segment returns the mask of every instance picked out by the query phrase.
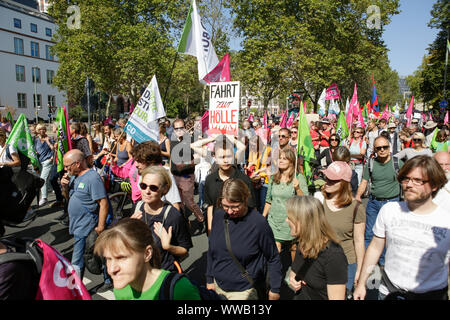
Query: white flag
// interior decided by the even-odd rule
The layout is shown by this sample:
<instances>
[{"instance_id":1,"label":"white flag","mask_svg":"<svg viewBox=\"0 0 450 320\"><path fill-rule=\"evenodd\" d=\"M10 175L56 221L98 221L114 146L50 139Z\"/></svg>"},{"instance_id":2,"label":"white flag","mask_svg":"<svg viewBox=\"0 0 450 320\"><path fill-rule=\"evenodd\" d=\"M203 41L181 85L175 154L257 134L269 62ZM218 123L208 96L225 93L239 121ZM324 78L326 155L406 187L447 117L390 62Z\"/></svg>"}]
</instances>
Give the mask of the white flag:
<instances>
[{"instance_id":1,"label":"white flag","mask_svg":"<svg viewBox=\"0 0 450 320\"><path fill-rule=\"evenodd\" d=\"M348 114L349 110L350 102L349 104L349 99L347 98L345 110L345 114Z\"/></svg>"},{"instance_id":2,"label":"white flag","mask_svg":"<svg viewBox=\"0 0 450 320\"><path fill-rule=\"evenodd\" d=\"M200 82L206 84L206 82L202 79L213 70L218 65L219 61L212 44L211 37L209 33L203 25L199 14L197 8L195 0L193 0L191 4L184 28L182 36L177 50L179 53L188 54L196 57L198 62L198 74Z\"/></svg>"},{"instance_id":3,"label":"white flag","mask_svg":"<svg viewBox=\"0 0 450 320\"><path fill-rule=\"evenodd\" d=\"M320 107L318 111L319 115L323 116L324 114L325 116L326 108L326 89L324 89L318 101L318 103Z\"/></svg>"},{"instance_id":4,"label":"white flag","mask_svg":"<svg viewBox=\"0 0 450 320\"><path fill-rule=\"evenodd\" d=\"M125 127L125 132L131 136L138 144L149 140L159 141L159 130L158 119L166 116L159 90L156 78L154 75L152 80L142 95Z\"/></svg>"}]
</instances>

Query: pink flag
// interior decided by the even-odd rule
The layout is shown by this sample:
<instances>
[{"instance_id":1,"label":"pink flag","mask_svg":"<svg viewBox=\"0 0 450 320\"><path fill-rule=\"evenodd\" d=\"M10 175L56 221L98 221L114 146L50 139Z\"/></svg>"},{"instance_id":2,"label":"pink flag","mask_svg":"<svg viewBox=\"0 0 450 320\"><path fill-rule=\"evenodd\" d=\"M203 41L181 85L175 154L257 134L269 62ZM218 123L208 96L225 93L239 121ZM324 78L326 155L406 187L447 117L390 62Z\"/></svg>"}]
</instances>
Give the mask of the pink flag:
<instances>
[{"instance_id":1,"label":"pink flag","mask_svg":"<svg viewBox=\"0 0 450 320\"><path fill-rule=\"evenodd\" d=\"M56 250L41 240L36 240L38 246L43 250L43 263L39 286L36 296L36 300L92 300L90 295L71 263Z\"/></svg>"},{"instance_id":2,"label":"pink flag","mask_svg":"<svg viewBox=\"0 0 450 320\"><path fill-rule=\"evenodd\" d=\"M108 124L112 123L112 116L111 115L109 116L108 117L104 122L104 125L108 125Z\"/></svg>"},{"instance_id":3,"label":"pink flag","mask_svg":"<svg viewBox=\"0 0 450 320\"><path fill-rule=\"evenodd\" d=\"M129 114L130 116L133 112L135 107L134 104L131 104L129 110Z\"/></svg>"},{"instance_id":4,"label":"pink flag","mask_svg":"<svg viewBox=\"0 0 450 320\"><path fill-rule=\"evenodd\" d=\"M286 125L289 129L292 125L294 121L294 112L292 112L286 124Z\"/></svg>"},{"instance_id":5,"label":"pink flag","mask_svg":"<svg viewBox=\"0 0 450 320\"><path fill-rule=\"evenodd\" d=\"M208 83L215 82L227 82L231 81L230 69L229 60L229 54L227 53L212 71L206 75L203 79L204 81Z\"/></svg>"},{"instance_id":6,"label":"pink flag","mask_svg":"<svg viewBox=\"0 0 450 320\"><path fill-rule=\"evenodd\" d=\"M267 129L268 125L267 114L267 110L265 110L264 117L263 116L263 121L264 129Z\"/></svg>"},{"instance_id":7,"label":"pink flag","mask_svg":"<svg viewBox=\"0 0 450 320\"><path fill-rule=\"evenodd\" d=\"M431 114L429 111L429 120L432 121L433 121L433 119Z\"/></svg>"},{"instance_id":8,"label":"pink flag","mask_svg":"<svg viewBox=\"0 0 450 320\"><path fill-rule=\"evenodd\" d=\"M351 130L353 119L357 117L358 111L358 105L357 88L357 84L355 83L353 95L350 103L348 112L346 118L347 125L349 130L351 131Z\"/></svg>"},{"instance_id":9,"label":"pink flag","mask_svg":"<svg viewBox=\"0 0 450 320\"><path fill-rule=\"evenodd\" d=\"M306 107L307 103L308 102L304 101L304 112L306 115L307 110L306 112Z\"/></svg>"},{"instance_id":10,"label":"pink flag","mask_svg":"<svg viewBox=\"0 0 450 320\"><path fill-rule=\"evenodd\" d=\"M282 116L282 118L280 122L280 127L282 128L286 128L287 114L287 109Z\"/></svg>"},{"instance_id":11,"label":"pink flag","mask_svg":"<svg viewBox=\"0 0 450 320\"><path fill-rule=\"evenodd\" d=\"M69 136L70 134L70 129L68 120L68 118L69 120L67 111L66 106L63 106L63 110L65 114L66 124L66 131ZM67 142L68 140L68 149L71 150L72 148L72 142L71 137L68 137Z\"/></svg>"},{"instance_id":12,"label":"pink flag","mask_svg":"<svg viewBox=\"0 0 450 320\"><path fill-rule=\"evenodd\" d=\"M327 100L340 99L341 97L336 83L333 83L326 91L326 95L325 100Z\"/></svg>"},{"instance_id":13,"label":"pink flag","mask_svg":"<svg viewBox=\"0 0 450 320\"><path fill-rule=\"evenodd\" d=\"M444 125L446 125L449 121L449 114L447 110L444 120Z\"/></svg>"},{"instance_id":14,"label":"pink flag","mask_svg":"<svg viewBox=\"0 0 450 320\"><path fill-rule=\"evenodd\" d=\"M409 127L411 123L411 118L413 110L413 104L414 96L412 96L408 109L406 113L407 123L407 127Z\"/></svg>"},{"instance_id":15,"label":"pink flag","mask_svg":"<svg viewBox=\"0 0 450 320\"><path fill-rule=\"evenodd\" d=\"M426 117L425 113L422 113L422 117L423 123L426 123Z\"/></svg>"},{"instance_id":16,"label":"pink flag","mask_svg":"<svg viewBox=\"0 0 450 320\"><path fill-rule=\"evenodd\" d=\"M357 126L361 128L365 128L365 123L363 118L362 111L359 107L359 102L358 104L358 122Z\"/></svg>"},{"instance_id":17,"label":"pink flag","mask_svg":"<svg viewBox=\"0 0 450 320\"><path fill-rule=\"evenodd\" d=\"M204 133L207 129L208 131L209 125L209 112L207 109L203 115L201 119L202 133Z\"/></svg>"}]
</instances>

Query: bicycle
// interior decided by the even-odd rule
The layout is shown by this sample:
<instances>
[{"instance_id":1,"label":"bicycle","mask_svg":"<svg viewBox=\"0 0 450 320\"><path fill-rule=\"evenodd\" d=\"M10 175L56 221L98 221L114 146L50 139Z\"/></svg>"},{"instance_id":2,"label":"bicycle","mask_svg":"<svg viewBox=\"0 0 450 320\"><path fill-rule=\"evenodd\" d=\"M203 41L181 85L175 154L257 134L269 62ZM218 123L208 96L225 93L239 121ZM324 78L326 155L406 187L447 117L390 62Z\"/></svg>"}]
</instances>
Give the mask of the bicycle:
<instances>
[{"instance_id":1,"label":"bicycle","mask_svg":"<svg viewBox=\"0 0 450 320\"><path fill-rule=\"evenodd\" d=\"M119 178L115 177L113 183L120 184L120 190L122 191L115 192L109 195L110 204L111 204L113 212L113 219L117 221L125 217L129 217L133 214L132 210L133 208L133 204L131 196L131 184L126 180Z\"/></svg>"}]
</instances>

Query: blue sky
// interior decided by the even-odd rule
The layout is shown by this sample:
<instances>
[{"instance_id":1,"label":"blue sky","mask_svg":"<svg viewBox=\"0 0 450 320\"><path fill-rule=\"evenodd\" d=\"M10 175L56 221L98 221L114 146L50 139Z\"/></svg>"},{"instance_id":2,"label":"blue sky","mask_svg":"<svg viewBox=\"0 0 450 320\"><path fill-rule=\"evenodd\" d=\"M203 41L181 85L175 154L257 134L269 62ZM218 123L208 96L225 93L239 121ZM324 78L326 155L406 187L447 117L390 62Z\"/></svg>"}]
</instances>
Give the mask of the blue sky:
<instances>
[{"instance_id":1,"label":"blue sky","mask_svg":"<svg viewBox=\"0 0 450 320\"><path fill-rule=\"evenodd\" d=\"M383 38L388 49L390 50L388 54L390 62L391 68L397 71L400 76L406 76L411 74L420 66L423 57L427 52L427 48L434 40L439 30L429 28L427 25L431 18L430 12L435 1L429 0L400 0L400 7L401 13L392 17L392 21L385 29Z\"/></svg>"}]
</instances>

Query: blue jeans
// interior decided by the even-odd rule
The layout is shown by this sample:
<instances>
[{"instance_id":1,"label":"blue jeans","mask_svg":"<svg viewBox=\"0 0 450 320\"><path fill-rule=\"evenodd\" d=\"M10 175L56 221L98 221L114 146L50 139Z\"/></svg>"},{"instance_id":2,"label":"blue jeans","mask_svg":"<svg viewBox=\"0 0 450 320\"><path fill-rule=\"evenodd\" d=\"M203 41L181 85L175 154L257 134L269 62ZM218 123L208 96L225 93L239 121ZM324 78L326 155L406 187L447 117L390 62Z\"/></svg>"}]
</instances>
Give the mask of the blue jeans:
<instances>
[{"instance_id":1,"label":"blue jeans","mask_svg":"<svg viewBox=\"0 0 450 320\"><path fill-rule=\"evenodd\" d=\"M41 199L47 199L48 197L48 187L50 174L53 166L52 160L51 159L47 159L41 163L41 167L40 178L44 180L44 182L45 182L40 191L41 191Z\"/></svg>"},{"instance_id":2,"label":"blue jeans","mask_svg":"<svg viewBox=\"0 0 450 320\"><path fill-rule=\"evenodd\" d=\"M84 255L85 249L86 237L80 237L75 235L74 238L73 251L72 256L71 263L75 269L81 280L83 279L84 271Z\"/></svg>"},{"instance_id":3,"label":"blue jeans","mask_svg":"<svg viewBox=\"0 0 450 320\"><path fill-rule=\"evenodd\" d=\"M377 200L370 196L366 209L366 217L365 240L365 244L366 250L369 245L373 237L373 228L375 224L378 214L380 210L383 205L389 202L395 202L399 201L399 196L392 199L381 201ZM379 263L380 265L384 266L385 248L380 256Z\"/></svg>"},{"instance_id":4,"label":"blue jeans","mask_svg":"<svg viewBox=\"0 0 450 320\"><path fill-rule=\"evenodd\" d=\"M354 264L348 264L348 280L346 286L347 289L351 291L353 290L354 283L357 267L357 263L352 263Z\"/></svg>"},{"instance_id":5,"label":"blue jeans","mask_svg":"<svg viewBox=\"0 0 450 320\"><path fill-rule=\"evenodd\" d=\"M200 181L199 185L198 186L198 194L199 196L198 205L201 209L204 201L204 193L205 181Z\"/></svg>"}]
</instances>

